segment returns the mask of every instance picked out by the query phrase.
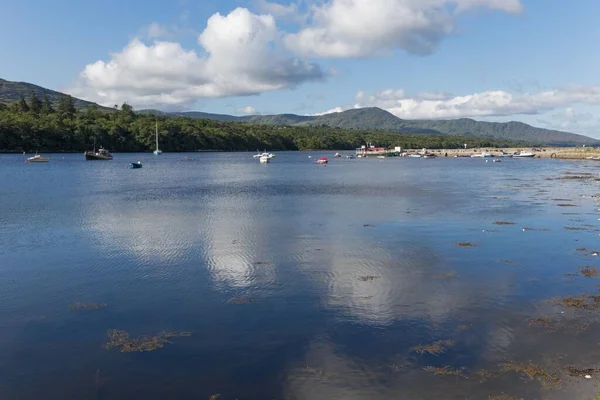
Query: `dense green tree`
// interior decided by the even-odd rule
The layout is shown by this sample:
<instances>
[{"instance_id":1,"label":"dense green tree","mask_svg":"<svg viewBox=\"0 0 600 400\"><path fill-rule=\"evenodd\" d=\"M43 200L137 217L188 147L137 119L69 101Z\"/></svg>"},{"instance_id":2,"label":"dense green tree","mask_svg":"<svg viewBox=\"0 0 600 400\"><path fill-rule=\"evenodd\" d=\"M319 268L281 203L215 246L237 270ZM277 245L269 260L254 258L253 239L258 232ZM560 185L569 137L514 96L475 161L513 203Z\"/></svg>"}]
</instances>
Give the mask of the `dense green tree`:
<instances>
[{"instance_id":1,"label":"dense green tree","mask_svg":"<svg viewBox=\"0 0 600 400\"><path fill-rule=\"evenodd\" d=\"M18 108L20 112L27 112L30 110L29 106L23 96L22 95L18 103Z\"/></svg>"},{"instance_id":2,"label":"dense green tree","mask_svg":"<svg viewBox=\"0 0 600 400\"><path fill-rule=\"evenodd\" d=\"M57 113L53 113L51 103L44 98L41 113L23 112L21 101L0 108L0 151L81 151L91 148L95 144L117 152L136 151L150 151L154 149L155 124L158 119L160 147L163 151L219 150L230 151L283 150L323 150L328 149L353 150L368 142L381 146L400 146L404 148L461 148L465 142L470 147L510 147L516 143L485 138L436 135L389 133L374 131L336 129L325 126L314 127L263 125L241 122L232 122L136 114L130 106L125 104L118 110L101 110L94 106L84 111L76 112L71 97L65 97L60 102Z\"/></svg>"},{"instance_id":3,"label":"dense green tree","mask_svg":"<svg viewBox=\"0 0 600 400\"><path fill-rule=\"evenodd\" d=\"M32 90L31 89L30 96L30 107L31 111L35 114L39 114L41 112L42 108L42 103L36 95L34 91Z\"/></svg>"},{"instance_id":4,"label":"dense green tree","mask_svg":"<svg viewBox=\"0 0 600 400\"><path fill-rule=\"evenodd\" d=\"M58 112L59 116L63 119L72 119L75 115L77 111L76 110L74 104L73 98L69 95L61 98L58 108Z\"/></svg>"},{"instance_id":5,"label":"dense green tree","mask_svg":"<svg viewBox=\"0 0 600 400\"><path fill-rule=\"evenodd\" d=\"M44 114L51 114L55 112L55 111L47 95L48 94L44 94L44 98L41 111Z\"/></svg>"}]
</instances>

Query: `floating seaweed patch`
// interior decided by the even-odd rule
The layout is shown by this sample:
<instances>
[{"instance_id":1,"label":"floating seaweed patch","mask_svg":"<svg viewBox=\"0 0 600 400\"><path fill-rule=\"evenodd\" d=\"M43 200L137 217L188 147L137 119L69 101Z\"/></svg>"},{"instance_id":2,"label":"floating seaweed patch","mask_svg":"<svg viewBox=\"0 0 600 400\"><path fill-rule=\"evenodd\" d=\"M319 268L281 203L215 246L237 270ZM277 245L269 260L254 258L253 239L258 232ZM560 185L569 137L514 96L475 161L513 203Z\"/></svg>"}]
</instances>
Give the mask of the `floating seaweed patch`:
<instances>
[{"instance_id":1,"label":"floating seaweed patch","mask_svg":"<svg viewBox=\"0 0 600 400\"><path fill-rule=\"evenodd\" d=\"M92 311L99 310L108 306L107 305L106 303L95 303L91 302L89 303L81 302L77 302L70 306L70 310L75 311L80 311L85 310Z\"/></svg>"},{"instance_id":2,"label":"floating seaweed patch","mask_svg":"<svg viewBox=\"0 0 600 400\"><path fill-rule=\"evenodd\" d=\"M481 370L476 370L473 374L479 378L480 382L481 383L494 378L496 375L490 371L486 369L479 369Z\"/></svg>"},{"instance_id":3,"label":"floating seaweed patch","mask_svg":"<svg viewBox=\"0 0 600 400\"><path fill-rule=\"evenodd\" d=\"M501 263L503 263L515 266L515 265L519 264L516 261L512 260L500 260Z\"/></svg>"},{"instance_id":4,"label":"floating seaweed patch","mask_svg":"<svg viewBox=\"0 0 600 400\"><path fill-rule=\"evenodd\" d=\"M358 280L363 282L372 281L380 278L380 276L368 275L364 275L366 276L360 276L357 278Z\"/></svg>"},{"instance_id":5,"label":"floating seaweed patch","mask_svg":"<svg viewBox=\"0 0 600 400\"><path fill-rule=\"evenodd\" d=\"M436 275L437 278L444 279L449 279L456 278L458 275L455 273L446 273L444 274L440 274Z\"/></svg>"},{"instance_id":6,"label":"floating seaweed patch","mask_svg":"<svg viewBox=\"0 0 600 400\"><path fill-rule=\"evenodd\" d=\"M581 275L587 277L596 277L600 276L600 272L599 272L597 267L593 266L585 266L580 269Z\"/></svg>"},{"instance_id":7,"label":"floating seaweed patch","mask_svg":"<svg viewBox=\"0 0 600 400\"><path fill-rule=\"evenodd\" d=\"M411 348L411 350L419 354L426 354L439 355L445 353L449 347L455 346L455 341L451 339L447 340L442 340L434 342L430 344L424 345L418 345Z\"/></svg>"},{"instance_id":8,"label":"floating seaweed patch","mask_svg":"<svg viewBox=\"0 0 600 400\"><path fill-rule=\"evenodd\" d=\"M537 380L544 386L555 386L561 381L558 373L547 370L540 366L532 363L525 363L509 362L500 364L500 372L515 372L531 380Z\"/></svg>"},{"instance_id":9,"label":"floating seaweed patch","mask_svg":"<svg viewBox=\"0 0 600 400\"><path fill-rule=\"evenodd\" d=\"M507 221L497 221L493 222L493 224L498 225L513 225L517 224L515 222Z\"/></svg>"},{"instance_id":10,"label":"floating seaweed patch","mask_svg":"<svg viewBox=\"0 0 600 400\"><path fill-rule=\"evenodd\" d=\"M575 231L579 231L584 230L584 228L578 227L564 227L565 230Z\"/></svg>"},{"instance_id":11,"label":"floating seaweed patch","mask_svg":"<svg viewBox=\"0 0 600 400\"><path fill-rule=\"evenodd\" d=\"M464 374L462 369L457 369L450 366L438 367L430 366L426 366L423 370L433 373L434 375L453 376L457 376L467 378Z\"/></svg>"},{"instance_id":12,"label":"floating seaweed patch","mask_svg":"<svg viewBox=\"0 0 600 400\"><path fill-rule=\"evenodd\" d=\"M587 248L583 247L581 248L577 248L576 251L581 252L587 252L588 250Z\"/></svg>"},{"instance_id":13,"label":"floating seaweed patch","mask_svg":"<svg viewBox=\"0 0 600 400\"><path fill-rule=\"evenodd\" d=\"M499 395L490 396L489 395L488 400L525 400L521 397L516 397L510 396L504 393L502 393Z\"/></svg>"},{"instance_id":14,"label":"floating seaweed patch","mask_svg":"<svg viewBox=\"0 0 600 400\"><path fill-rule=\"evenodd\" d=\"M575 204L567 203L561 203L557 204L557 206L562 207L576 207L576 205Z\"/></svg>"},{"instance_id":15,"label":"floating seaweed patch","mask_svg":"<svg viewBox=\"0 0 600 400\"><path fill-rule=\"evenodd\" d=\"M598 368L579 369L572 366L568 366L566 370L569 376L575 377L579 377L583 378L587 375L591 376L600 372L600 369Z\"/></svg>"},{"instance_id":16,"label":"floating seaweed patch","mask_svg":"<svg viewBox=\"0 0 600 400\"><path fill-rule=\"evenodd\" d=\"M157 335L149 336L130 337L129 333L123 330L113 329L106 332L109 340L105 345L105 348L110 349L116 348L120 350L120 352L147 352L157 350L164 347L166 344L173 343L168 339L175 337L184 337L191 336L191 332L162 332Z\"/></svg>"},{"instance_id":17,"label":"floating seaweed patch","mask_svg":"<svg viewBox=\"0 0 600 400\"><path fill-rule=\"evenodd\" d=\"M252 264L256 266L267 265L273 265L273 262L269 261L257 261Z\"/></svg>"},{"instance_id":18,"label":"floating seaweed patch","mask_svg":"<svg viewBox=\"0 0 600 400\"><path fill-rule=\"evenodd\" d=\"M477 245L471 242L458 242L454 244L459 247L476 247Z\"/></svg>"},{"instance_id":19,"label":"floating seaweed patch","mask_svg":"<svg viewBox=\"0 0 600 400\"><path fill-rule=\"evenodd\" d=\"M247 297L243 297L239 296L241 297L234 297L230 298L227 302L231 304L243 304L252 303L254 302L251 298Z\"/></svg>"}]
</instances>

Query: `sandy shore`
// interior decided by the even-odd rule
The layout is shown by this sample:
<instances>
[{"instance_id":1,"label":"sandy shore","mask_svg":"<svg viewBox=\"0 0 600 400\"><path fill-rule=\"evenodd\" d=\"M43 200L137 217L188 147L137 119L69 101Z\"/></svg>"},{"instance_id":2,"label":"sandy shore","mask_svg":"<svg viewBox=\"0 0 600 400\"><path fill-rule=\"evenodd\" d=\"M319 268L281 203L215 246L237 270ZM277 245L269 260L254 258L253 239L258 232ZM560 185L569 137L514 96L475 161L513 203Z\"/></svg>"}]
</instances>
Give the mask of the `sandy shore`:
<instances>
[{"instance_id":1,"label":"sandy shore","mask_svg":"<svg viewBox=\"0 0 600 400\"><path fill-rule=\"evenodd\" d=\"M578 159L587 159L600 161L600 149L596 149L591 147L566 147L562 148L556 147L543 147L539 148L504 148L500 149L490 148L455 149L428 150L440 157L466 156L477 154L484 152L490 153L494 156L500 156L503 151L507 153L513 153L518 151L525 152L530 152L534 153L536 158ZM407 150L410 153L417 152L420 150Z\"/></svg>"}]
</instances>

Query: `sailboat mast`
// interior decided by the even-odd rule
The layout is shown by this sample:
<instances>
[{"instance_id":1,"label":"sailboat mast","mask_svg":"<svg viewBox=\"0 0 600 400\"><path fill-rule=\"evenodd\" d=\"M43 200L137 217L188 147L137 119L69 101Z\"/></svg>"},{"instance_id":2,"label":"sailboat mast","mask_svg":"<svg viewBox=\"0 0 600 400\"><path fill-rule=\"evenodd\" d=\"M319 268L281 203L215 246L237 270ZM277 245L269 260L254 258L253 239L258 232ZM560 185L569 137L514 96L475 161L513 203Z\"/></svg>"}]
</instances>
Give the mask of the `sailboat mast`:
<instances>
[{"instance_id":1,"label":"sailboat mast","mask_svg":"<svg viewBox=\"0 0 600 400\"><path fill-rule=\"evenodd\" d=\"M159 150L158 143L158 123L156 118L156 134L155 138L156 142L156 150Z\"/></svg>"}]
</instances>

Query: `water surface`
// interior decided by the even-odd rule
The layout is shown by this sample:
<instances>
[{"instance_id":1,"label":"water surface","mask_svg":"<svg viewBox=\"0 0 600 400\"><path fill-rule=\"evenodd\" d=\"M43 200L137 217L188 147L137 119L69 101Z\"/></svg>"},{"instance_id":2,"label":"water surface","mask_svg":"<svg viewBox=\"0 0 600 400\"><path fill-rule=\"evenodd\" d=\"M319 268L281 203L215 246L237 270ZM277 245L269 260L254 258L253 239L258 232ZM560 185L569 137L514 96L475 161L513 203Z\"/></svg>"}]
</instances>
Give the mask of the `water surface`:
<instances>
[{"instance_id":1,"label":"water surface","mask_svg":"<svg viewBox=\"0 0 600 400\"><path fill-rule=\"evenodd\" d=\"M0 155L0 392L5 399L205 399L220 393L219 399L482 399L503 395L529 399L582 399L596 396L600 378L594 370L590 379L569 376L567 367L597 368L600 349L597 342L599 310L566 308L559 302L562 297L597 294L600 278L576 276L580 267L599 265L593 251L599 250L597 198L599 167L594 162L527 159L490 163L480 159L333 159L329 153L281 152L271 164L261 165L249 153L119 154L110 162L85 162L81 154L53 154L49 164L24 164L21 155ZM126 353L104 348L108 329L127 330L132 336L157 334L162 331L190 331L191 337L175 337L162 350ZM503 363L534 363L560 376L560 384L548 386L515 372L501 372ZM411 348L441 340L454 340L442 355L419 354ZM107 303L107 307L93 311L71 311L75 302ZM308 157L330 156L329 166L314 165ZM550 318L552 330L529 321L539 317ZM455 375L436 375L428 367L446 368ZM128 163L141 160L143 169L127 170Z\"/></svg>"}]
</instances>

